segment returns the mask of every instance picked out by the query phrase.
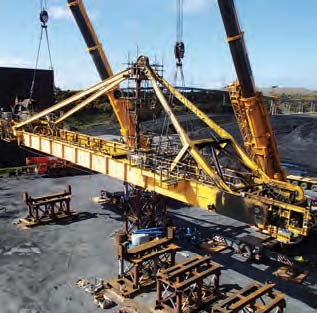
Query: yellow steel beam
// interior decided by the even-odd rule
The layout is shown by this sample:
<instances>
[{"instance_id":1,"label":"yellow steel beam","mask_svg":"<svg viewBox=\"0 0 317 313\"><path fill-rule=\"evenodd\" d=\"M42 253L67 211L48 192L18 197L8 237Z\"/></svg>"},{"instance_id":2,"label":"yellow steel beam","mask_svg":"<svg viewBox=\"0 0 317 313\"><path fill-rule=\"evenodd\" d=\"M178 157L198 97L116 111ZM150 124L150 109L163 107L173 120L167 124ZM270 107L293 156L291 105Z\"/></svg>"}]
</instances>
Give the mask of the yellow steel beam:
<instances>
[{"instance_id":1,"label":"yellow steel beam","mask_svg":"<svg viewBox=\"0 0 317 313\"><path fill-rule=\"evenodd\" d=\"M209 205L215 203L217 197L213 194L221 191L217 187L183 179L178 181L176 185L170 185L164 182L170 178L163 174L161 175L150 170L139 168L131 161L127 158L116 158L111 154L105 153L82 146L78 146L72 143L72 141L68 141L66 136L63 140L46 136L31 133L19 130L18 135L19 143L25 146L66 160L83 167L141 187L145 189L155 191L166 196L200 207L207 209ZM106 142L111 146L112 142Z\"/></svg>"},{"instance_id":2,"label":"yellow steel beam","mask_svg":"<svg viewBox=\"0 0 317 313\"><path fill-rule=\"evenodd\" d=\"M83 91L81 91L70 97L44 110L34 115L30 118L13 126L13 129L16 130L16 129L26 125L45 116L46 115L56 111L92 93L110 84L118 79L118 77L124 77L128 74L128 70L124 70L116 75L93 86Z\"/></svg>"},{"instance_id":3,"label":"yellow steel beam","mask_svg":"<svg viewBox=\"0 0 317 313\"><path fill-rule=\"evenodd\" d=\"M197 163L197 164L215 183L218 187L228 192L232 191L213 169L208 164L205 159L201 154L182 127L176 116L170 107L167 101L160 88L158 87L154 72L148 67L145 69L145 73L151 82L157 96L164 109L168 115L179 136L181 141L184 146L189 146L188 151Z\"/></svg>"},{"instance_id":4,"label":"yellow steel beam","mask_svg":"<svg viewBox=\"0 0 317 313\"><path fill-rule=\"evenodd\" d=\"M297 195L296 200L300 201L304 199L304 192L299 186L295 186L286 182L276 180L269 178L255 162L251 160L245 152L239 145L231 134L230 134L211 119L202 111L184 96L165 80L156 73L154 72L153 74L156 80L158 81L165 87L182 103L223 139L230 139L233 146L239 154L244 165L250 169L255 175L260 177L261 181L267 183L273 183L288 190L296 191Z\"/></svg>"},{"instance_id":5,"label":"yellow steel beam","mask_svg":"<svg viewBox=\"0 0 317 313\"><path fill-rule=\"evenodd\" d=\"M180 161L187 151L196 163L199 174L193 175L189 178L185 175L171 174L171 171L165 170L160 166L151 168L151 156L134 154L132 149L123 144L102 140L97 138L63 130L57 130L53 138L48 131L47 135L30 133L23 131L17 131L18 142L25 146L66 160L91 170L107 175L143 188L183 202L192 205L207 209L214 207L218 213L241 220L250 224L255 224L273 237L278 237L279 228L270 224L266 225L270 211L278 214L285 224L281 229L288 229L294 234L307 235L310 216L309 210L304 207L300 207L250 193L241 193L231 190L227 184L207 162L196 146L209 141L203 140L191 140L183 128L169 105L158 84L159 83L166 87L172 94L211 128L218 136L231 142L241 160L257 177L253 179L254 183L267 184L287 194L299 188L283 182L272 180L250 159L235 141L233 137L213 121L151 69L147 63L138 63L140 73L144 73L151 82L158 98L176 130L184 147L172 162L169 169L173 169ZM117 82L129 77L133 77L136 73L126 70L111 78L104 81L105 85L97 88L97 94L106 92L106 88L111 89ZM303 216L303 225L290 225L292 211ZM261 226L255 219L254 208L259 207L263 215ZM199 175L202 170L207 177ZM40 117L48 113L39 113ZM225 144L222 140L219 144ZM75 107L73 111L79 108ZM297 198L301 197L300 193Z\"/></svg>"},{"instance_id":6,"label":"yellow steel beam","mask_svg":"<svg viewBox=\"0 0 317 313\"><path fill-rule=\"evenodd\" d=\"M113 74L111 67L103 49L101 44L98 39L98 37L93 27L86 10L82 0L75 0L70 3L68 3L68 7L74 6L78 6L84 18L86 25L87 25L96 45L92 47L88 47L88 53L92 50L97 49L99 52L100 56L110 78Z\"/></svg>"},{"instance_id":7,"label":"yellow steel beam","mask_svg":"<svg viewBox=\"0 0 317 313\"><path fill-rule=\"evenodd\" d=\"M134 137L136 128L135 121L135 115L132 111L133 105L129 100L124 99L119 99L115 96L114 91L115 90L119 92L120 85L118 84L115 88L107 93L110 103L118 121L120 126L120 131L123 138L126 143L132 148L134 147L135 141ZM85 7L82 0L76 0L72 1L68 1L68 5L72 10L72 7L78 8L84 20L84 23L87 27L91 36L93 40L93 43L87 43L89 49L87 49L90 53L95 50L97 50L108 76L110 77L114 76L112 70L108 60L91 22ZM143 135L140 133L140 143L141 147L146 147L147 143ZM97 68L98 72L100 70Z\"/></svg>"},{"instance_id":8,"label":"yellow steel beam","mask_svg":"<svg viewBox=\"0 0 317 313\"><path fill-rule=\"evenodd\" d=\"M127 78L123 77L120 76L117 80L110 84L105 87L104 87L96 92L88 98L83 101L79 104L74 107L64 114L53 123L57 124L61 122L70 116L84 107L102 95L106 93L110 90L114 88L119 84Z\"/></svg>"},{"instance_id":9,"label":"yellow steel beam","mask_svg":"<svg viewBox=\"0 0 317 313\"><path fill-rule=\"evenodd\" d=\"M102 144L100 139L99 145L103 145L109 148L101 152L101 149L97 149L76 143L66 138L73 138L73 136L67 136L75 133L64 131L66 135L61 135L63 138L53 137L30 133L23 131L17 131L19 144L38 151L61 158L83 167L135 185L150 191L154 191L160 194L204 209L208 209L213 206L216 207L216 212L229 216L240 209L235 218L241 217L243 213L246 220L255 207L267 208L274 204L284 210L299 212L303 214L305 219L309 219L309 212L304 208L263 197L250 195L244 197L237 193L223 191L216 186L192 179L190 180L179 177L175 177L175 183L171 185L168 181L170 177L162 173L137 166L129 157L123 157L115 158L116 154L127 155L126 146L118 143L106 141ZM307 229L304 227L293 231L302 235L307 235ZM274 236L276 235L276 229L271 227L267 227L266 232ZM92 143L94 139L92 136L90 140Z\"/></svg>"},{"instance_id":10,"label":"yellow steel beam","mask_svg":"<svg viewBox=\"0 0 317 313\"><path fill-rule=\"evenodd\" d=\"M180 151L176 157L173 161L170 167L170 171L172 172L176 166L181 160L187 151L189 147L189 145L185 144Z\"/></svg>"}]
</instances>

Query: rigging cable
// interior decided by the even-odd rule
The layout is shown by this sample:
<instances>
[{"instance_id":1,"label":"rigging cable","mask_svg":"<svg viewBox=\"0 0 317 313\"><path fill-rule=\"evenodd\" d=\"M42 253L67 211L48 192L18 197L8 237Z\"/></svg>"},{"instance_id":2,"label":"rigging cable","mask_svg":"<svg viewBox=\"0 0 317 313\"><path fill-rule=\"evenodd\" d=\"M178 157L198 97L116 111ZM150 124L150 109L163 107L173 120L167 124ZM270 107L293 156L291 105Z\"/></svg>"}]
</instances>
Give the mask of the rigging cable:
<instances>
[{"instance_id":1,"label":"rigging cable","mask_svg":"<svg viewBox=\"0 0 317 313\"><path fill-rule=\"evenodd\" d=\"M179 70L181 78L182 84L181 82L181 87L185 87L185 82L183 70L182 65L182 60L184 57L185 50L185 46L183 40L183 12L184 0L176 0L176 28L176 42L174 46L174 54L176 61L176 66L173 85L176 89L178 72ZM165 113L164 121L163 126L161 131L160 142L161 145L162 138L164 135L169 143L169 139L170 141L169 134L169 130L170 122L167 113ZM171 91L168 98L168 102L170 106L174 106L174 96ZM165 131L165 136L164 134Z\"/></svg>"},{"instance_id":2,"label":"rigging cable","mask_svg":"<svg viewBox=\"0 0 317 313\"><path fill-rule=\"evenodd\" d=\"M41 29L39 42L37 52L35 67L34 69L32 81L30 90L29 103L32 101L33 91L34 93L34 88L38 66L43 36L43 32L45 33L46 41L48 52L50 65L49 70L53 70L52 60L50 46L49 38L47 29L47 25L49 17L47 10L47 0L41 0L40 5L40 15Z\"/></svg>"},{"instance_id":3,"label":"rigging cable","mask_svg":"<svg viewBox=\"0 0 317 313\"><path fill-rule=\"evenodd\" d=\"M176 61L176 69L174 79L175 84L176 84L178 71L180 72L182 83L182 87L186 86L185 85L185 82L183 70L182 65L182 60L184 57L185 50L185 46L183 40L183 8L184 0L176 0L177 2L177 8L176 29L176 42L174 48L174 54Z\"/></svg>"}]
</instances>

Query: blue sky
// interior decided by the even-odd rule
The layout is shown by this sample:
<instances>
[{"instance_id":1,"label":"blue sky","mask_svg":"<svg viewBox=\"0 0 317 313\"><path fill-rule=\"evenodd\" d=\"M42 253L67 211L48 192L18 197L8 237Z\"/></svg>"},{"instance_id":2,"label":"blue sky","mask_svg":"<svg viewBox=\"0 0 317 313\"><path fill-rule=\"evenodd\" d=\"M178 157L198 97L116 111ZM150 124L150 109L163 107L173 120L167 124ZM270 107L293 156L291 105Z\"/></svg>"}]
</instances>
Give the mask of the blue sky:
<instances>
[{"instance_id":1,"label":"blue sky","mask_svg":"<svg viewBox=\"0 0 317 313\"><path fill-rule=\"evenodd\" d=\"M317 90L317 39L315 34L317 29L317 0L235 0L242 29L245 31L245 38L257 86L266 87L277 85L285 87L305 87ZM130 53L131 59L136 56L137 46L142 54L147 55L152 59L163 60L165 68L165 77L172 83L175 70L173 50L176 34L176 0L85 0L85 4L97 33L114 71L118 72L124 68ZM215 0L184 0L184 40L186 47L184 66L186 84L199 87L216 88L225 86L236 78L219 11ZM99 80L98 76L79 31L66 5L66 0L47 0L50 19L48 27L57 86L69 89L85 88ZM40 29L39 15L40 0L0 0L0 31L1 37L0 66L34 67ZM40 60L40 68L48 68L49 63L45 45L43 45Z\"/></svg>"}]
</instances>

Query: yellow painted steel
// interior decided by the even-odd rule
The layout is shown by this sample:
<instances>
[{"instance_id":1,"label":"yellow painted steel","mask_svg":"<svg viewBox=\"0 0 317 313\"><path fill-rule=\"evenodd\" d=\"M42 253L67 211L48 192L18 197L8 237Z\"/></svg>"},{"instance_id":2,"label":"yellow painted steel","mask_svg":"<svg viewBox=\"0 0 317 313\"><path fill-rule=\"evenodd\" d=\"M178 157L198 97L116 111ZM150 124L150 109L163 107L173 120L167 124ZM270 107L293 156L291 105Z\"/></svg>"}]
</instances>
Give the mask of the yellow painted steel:
<instances>
[{"instance_id":1,"label":"yellow painted steel","mask_svg":"<svg viewBox=\"0 0 317 313\"><path fill-rule=\"evenodd\" d=\"M85 22L88 27L91 34L94 39L94 42L97 44L93 47L88 47L88 51L97 49L102 59L102 61L106 69L109 76L109 77L113 76L113 73L111 67L102 47L101 43L99 41L95 31L91 23L88 15L82 0L75 0L68 4L69 7L73 6L77 6L81 12L84 18Z\"/></svg>"},{"instance_id":2,"label":"yellow painted steel","mask_svg":"<svg viewBox=\"0 0 317 313\"><path fill-rule=\"evenodd\" d=\"M183 145L188 147L188 151L201 169L210 177L214 180L218 187L228 192L232 191L230 189L213 169L209 166L204 158L200 153L193 142L186 133L180 124L176 116L170 107L166 99L157 84L156 78L154 77L155 73L148 67L146 67L145 73L151 82L154 89L164 109L170 118L172 123L176 130L179 135Z\"/></svg>"},{"instance_id":3,"label":"yellow painted steel","mask_svg":"<svg viewBox=\"0 0 317 313\"><path fill-rule=\"evenodd\" d=\"M231 37L227 37L227 42L230 42L238 40L242 38L244 34L242 31L241 33L235 36Z\"/></svg>"},{"instance_id":4,"label":"yellow painted steel","mask_svg":"<svg viewBox=\"0 0 317 313\"><path fill-rule=\"evenodd\" d=\"M54 122L57 124L61 122L73 114L80 110L88 104L102 95L108 92L117 86L118 82L119 84L126 79L124 78L126 77L119 77L117 80L103 88L98 91L88 98L83 101L79 104L74 107L64 114Z\"/></svg>"},{"instance_id":5,"label":"yellow painted steel","mask_svg":"<svg viewBox=\"0 0 317 313\"><path fill-rule=\"evenodd\" d=\"M170 167L170 171L173 171L177 164L179 163L186 153L189 147L189 145L188 144L184 144L183 148L180 151L176 157L173 161Z\"/></svg>"},{"instance_id":6,"label":"yellow painted steel","mask_svg":"<svg viewBox=\"0 0 317 313\"><path fill-rule=\"evenodd\" d=\"M19 144L66 160L83 167L112 177L120 180L186 203L206 209L216 208L216 212L256 225L265 232L278 239L281 230L289 230L294 235L307 235L309 228L310 212L308 208L295 205L294 195L299 200L303 199L301 188L285 182L277 181L268 177L256 163L250 159L244 151L236 142L234 138L170 85L151 68L146 57L140 57L137 63L131 68L107 79L96 87L88 90L97 92L72 109L71 113L85 105L87 101L97 94L101 94L114 86L117 82L127 78L137 79L140 75L150 81L159 100L178 134L183 146L174 158L162 160L150 150L142 149L135 150L128 144L119 143L56 128L43 127L39 132L30 133L23 129L34 117L15 127L17 137ZM200 146L207 144L212 145L215 143L222 147L228 144L235 150L237 159L251 171L244 174L232 170L233 175L244 175L245 181L231 182L225 178L219 165L211 166L200 150ZM158 84L168 89L173 95L199 118L219 137L219 141L211 138L192 140L182 127ZM261 195L267 184L280 195L285 197L286 202L281 202ZM179 171L178 166L182 167L181 161L186 153L191 156L191 163L186 164L185 171ZM271 226L270 215L277 215L284 224L280 227ZM67 100L47 110L50 112L72 102ZM259 223L255 219L255 209L263 213ZM47 114L46 110L36 116L40 117ZM228 172L230 178L230 169L224 169Z\"/></svg>"},{"instance_id":7,"label":"yellow painted steel","mask_svg":"<svg viewBox=\"0 0 317 313\"><path fill-rule=\"evenodd\" d=\"M297 212L303 214L305 219L309 220L307 209L267 198L250 195L244 197L237 193L224 191L220 189L215 185L207 184L201 181L176 176L172 177L168 175L163 171L146 168L134 161L133 155L129 155L129 148L124 144L103 140L99 138L83 135L68 131L62 130L53 137L31 133L24 131L17 131L18 143L32 149L61 158L83 167L140 187L183 202L192 205L205 209L216 207L216 211L221 213L224 210L235 210L235 206L243 206L247 212L249 208L276 205L286 210L287 216L291 216L291 211ZM267 233L275 237L277 236L275 228L270 227L270 225L263 225L263 230ZM301 235L307 235L307 227L299 228L293 227L292 230ZM173 177L173 184L169 183Z\"/></svg>"},{"instance_id":8,"label":"yellow painted steel","mask_svg":"<svg viewBox=\"0 0 317 313\"><path fill-rule=\"evenodd\" d=\"M94 92L96 92L102 88L104 88L115 81L120 77L124 77L128 74L128 70L125 70L108 79L101 82L91 87L79 92L72 96L46 109L36 114L35 114L30 118L14 125L13 128L15 130L33 122L51 113L61 109L90 94Z\"/></svg>"},{"instance_id":9,"label":"yellow painted steel","mask_svg":"<svg viewBox=\"0 0 317 313\"><path fill-rule=\"evenodd\" d=\"M118 121L119 122L121 135L124 141L133 149L135 142L136 116L134 112L132 112L132 104L129 100L118 99L115 95L115 89L118 93L120 90L120 86L119 84L114 88L107 92L107 96ZM91 22L85 7L82 0L75 0L68 4L69 7L76 6L80 11L84 19L85 24L86 24L93 39L96 44L94 47L88 47L88 51L97 49L108 74L109 77L113 76L113 72L110 65L108 60L96 33ZM140 134L139 139L141 147L146 147L147 143L142 134Z\"/></svg>"},{"instance_id":10,"label":"yellow painted steel","mask_svg":"<svg viewBox=\"0 0 317 313\"><path fill-rule=\"evenodd\" d=\"M249 98L243 98L241 94L239 82L235 82L228 87L230 98L238 124L246 149L249 155L261 168L269 177L279 180L284 181L286 180L285 172L281 165L280 159L275 138L270 121L269 113L261 93L257 93L255 97Z\"/></svg>"},{"instance_id":11,"label":"yellow painted steel","mask_svg":"<svg viewBox=\"0 0 317 313\"><path fill-rule=\"evenodd\" d=\"M241 158L241 160L245 166L251 169L255 175L259 177L259 181L267 183L274 183L288 190L296 191L298 201L302 201L305 198L303 190L299 186L295 186L286 182L272 179L262 170L260 166L255 163L245 152L239 145L231 134L230 134L216 123L210 118L202 111L184 96L165 80L156 73L154 73L155 78L164 86L181 102L199 118L207 125L217 134L224 139L229 139Z\"/></svg>"}]
</instances>

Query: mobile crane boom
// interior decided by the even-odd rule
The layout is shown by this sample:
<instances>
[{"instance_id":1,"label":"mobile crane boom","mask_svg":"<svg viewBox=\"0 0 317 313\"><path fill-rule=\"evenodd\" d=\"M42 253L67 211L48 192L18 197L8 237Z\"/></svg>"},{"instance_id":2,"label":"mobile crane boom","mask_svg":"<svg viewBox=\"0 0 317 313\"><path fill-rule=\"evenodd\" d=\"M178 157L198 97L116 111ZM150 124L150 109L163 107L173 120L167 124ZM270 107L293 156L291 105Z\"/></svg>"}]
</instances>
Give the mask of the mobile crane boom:
<instances>
[{"instance_id":1,"label":"mobile crane boom","mask_svg":"<svg viewBox=\"0 0 317 313\"><path fill-rule=\"evenodd\" d=\"M262 169L269 177L281 180L285 180L285 174L281 164L276 142L270 121L269 113L264 101L263 96L260 92L256 92L252 71L242 31L240 27L238 18L234 3L234 0L218 0L218 2L230 49L233 61L237 75L238 81L229 86L230 98L238 124L246 150L249 155Z\"/></svg>"},{"instance_id":2,"label":"mobile crane boom","mask_svg":"<svg viewBox=\"0 0 317 313\"><path fill-rule=\"evenodd\" d=\"M284 243L293 243L308 235L314 225L311 210L307 207L302 189L289 183L271 178L283 172L276 165L274 157L279 161L277 152L273 155L269 154L272 143L270 136L258 137L256 132L252 133L250 149L256 152L263 147L263 153L254 154L257 165L237 143L234 138L173 87L150 66L148 58L142 55L136 62L120 73L113 75L101 82L64 100L24 121L15 122L5 117L0 122L0 127L8 128L5 133L16 139L20 145L58 157L91 170L119 179L129 184L196 206L207 209L256 226L265 233ZM128 137L127 144L104 140L54 127L57 122L75 112L103 94L108 94L121 126L127 131L123 114L127 108L126 103L131 100L131 95L115 97L115 91L123 80L132 80L135 87L133 95L134 103L143 100L140 91L143 82L145 86L151 84L157 98L177 133L172 142L167 137L165 143L157 145L156 134L152 134L149 149L131 145ZM243 116L239 121L244 123L250 132L257 126L262 129L262 119L264 104L259 99L254 87L251 71L247 71L249 62L232 1L219 1L224 18L224 23L228 28L228 35L234 57L234 61L239 73L238 77L242 82L241 88L239 83L234 84L237 106L249 118L245 121ZM194 139L186 132L174 111L173 107L163 92L164 88L209 128L210 136L206 138ZM56 121L50 121L48 117L54 111L75 106ZM133 120L136 134L139 130L138 119ZM271 177L264 172L259 165L271 170ZM231 30L229 26L233 17L236 32ZM240 64L239 57L244 61L244 67ZM80 0L71 2L78 6ZM268 128L271 134L274 140L272 129ZM265 126L270 127L269 119Z\"/></svg>"},{"instance_id":3,"label":"mobile crane boom","mask_svg":"<svg viewBox=\"0 0 317 313\"><path fill-rule=\"evenodd\" d=\"M87 46L87 49L91 56L101 79L104 80L113 75L113 73L107 58L100 42L99 41L88 15L83 3L81 0L68 0L68 5L72 13L79 28Z\"/></svg>"},{"instance_id":4,"label":"mobile crane boom","mask_svg":"<svg viewBox=\"0 0 317 313\"><path fill-rule=\"evenodd\" d=\"M90 53L101 79L104 80L114 75L107 58L101 44L100 43L88 15L82 0L67 0L71 11L84 39L86 43L88 52ZM121 135L125 142L131 147L135 145L140 146L146 145L141 134L138 133L137 123L138 117L135 109L133 111L133 104L129 101L120 99L121 97L121 93L119 85L107 92L110 103L115 113L120 126Z\"/></svg>"}]
</instances>

